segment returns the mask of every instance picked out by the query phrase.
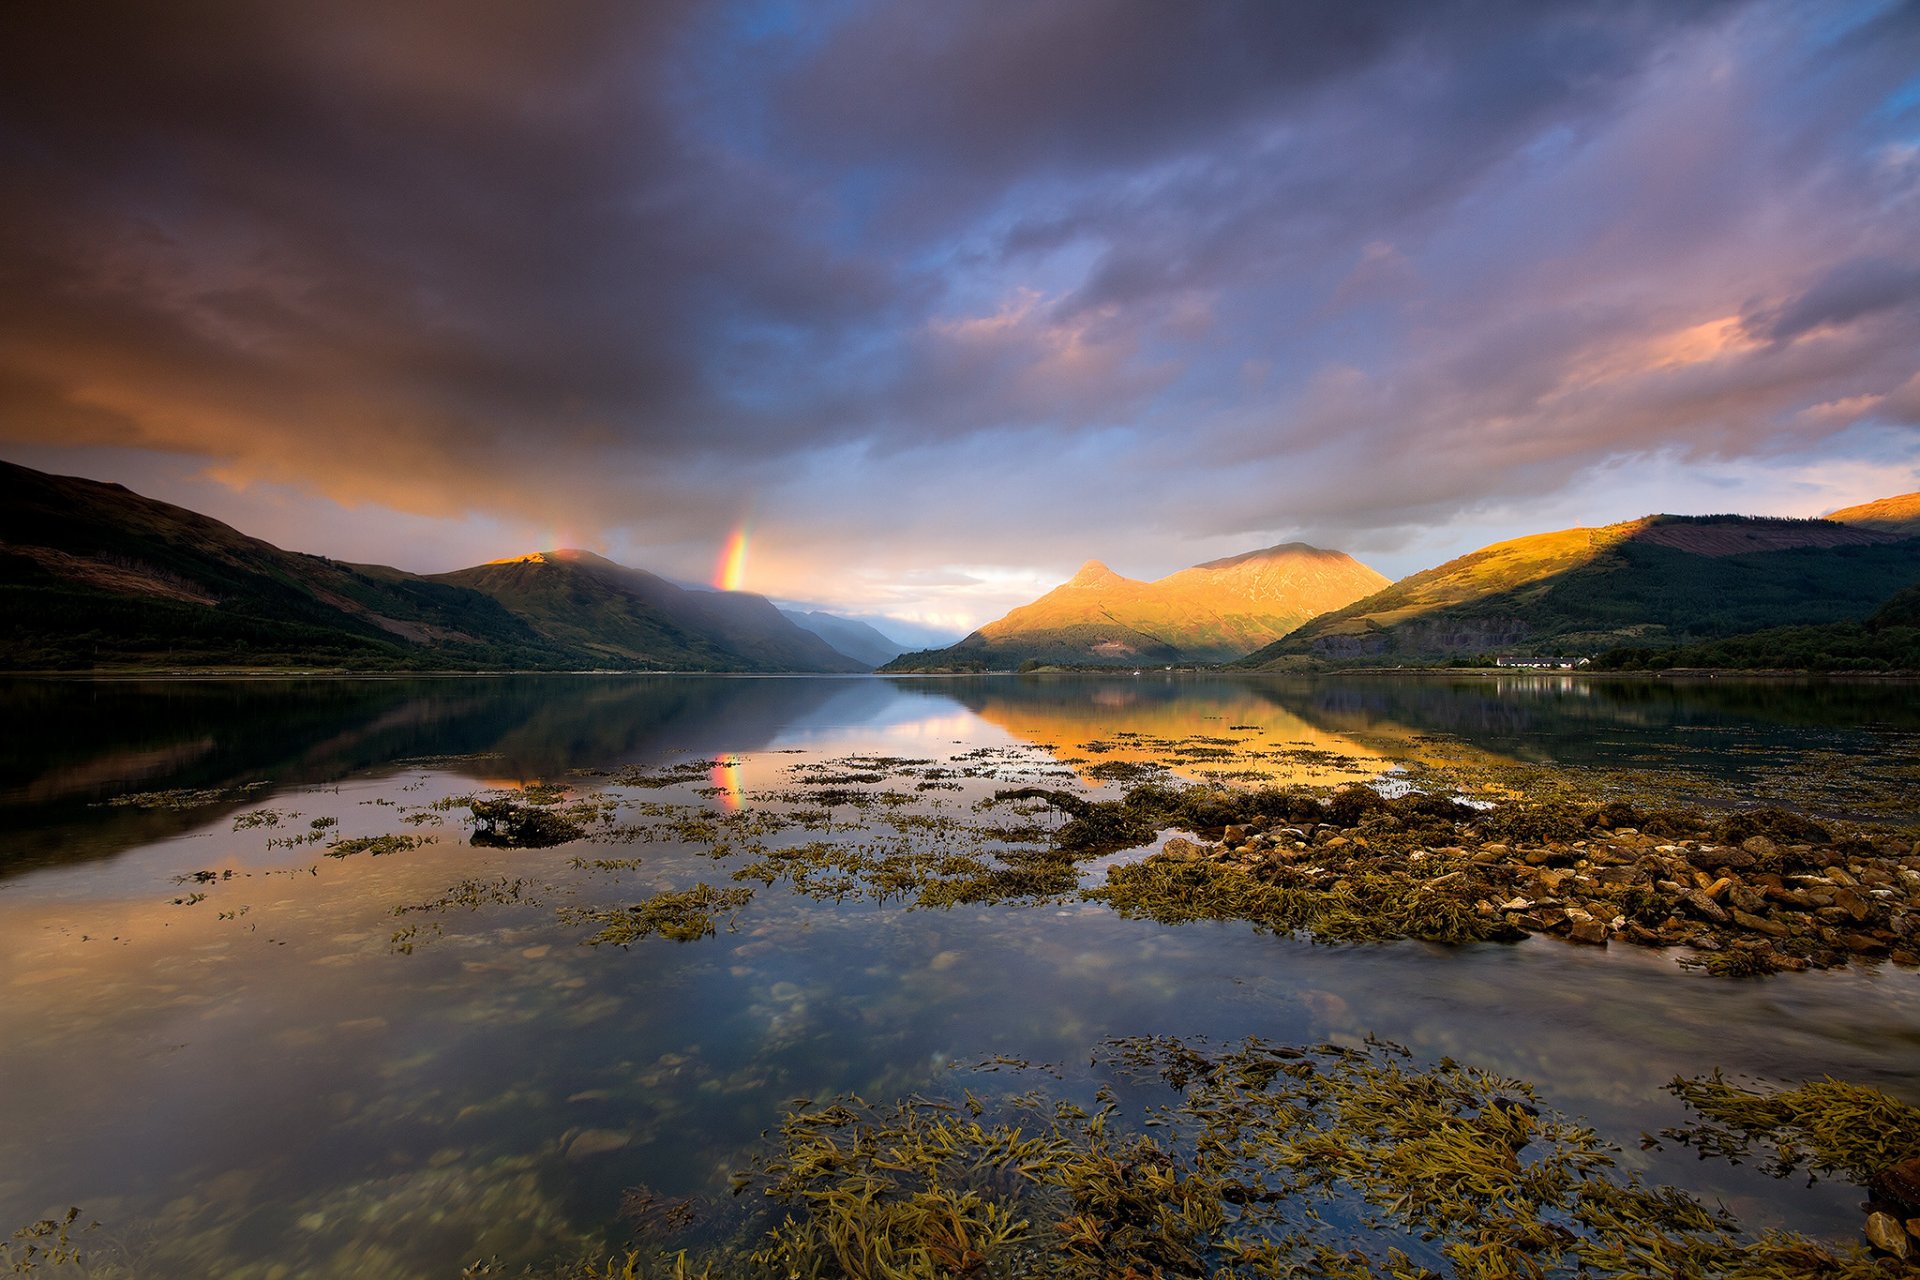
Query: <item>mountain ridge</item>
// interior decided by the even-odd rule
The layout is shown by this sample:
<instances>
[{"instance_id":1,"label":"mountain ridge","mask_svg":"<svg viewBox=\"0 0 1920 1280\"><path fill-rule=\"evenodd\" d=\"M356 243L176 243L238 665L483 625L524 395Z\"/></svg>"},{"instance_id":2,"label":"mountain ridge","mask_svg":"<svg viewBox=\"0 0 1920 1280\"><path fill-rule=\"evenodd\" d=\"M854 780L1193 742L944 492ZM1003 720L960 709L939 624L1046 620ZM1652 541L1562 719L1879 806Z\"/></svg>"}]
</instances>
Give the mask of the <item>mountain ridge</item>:
<instances>
[{"instance_id":1,"label":"mountain ridge","mask_svg":"<svg viewBox=\"0 0 1920 1280\"><path fill-rule=\"evenodd\" d=\"M1920 492L1913 492L1879 499L1830 512L1823 519L1894 534L1901 537L1920 536Z\"/></svg>"},{"instance_id":2,"label":"mountain ridge","mask_svg":"<svg viewBox=\"0 0 1920 1280\"><path fill-rule=\"evenodd\" d=\"M565 620L553 608L534 619L514 612L497 595L469 588L455 575L414 575L387 565L356 565L276 547L211 517L110 484L0 462L0 668L19 670L127 669L153 666L258 668L321 667L372 670L576 669L603 665L721 671L867 671L788 621L760 596L708 603L654 575L602 562L631 576L626 624L633 627L642 604L661 613L654 626L664 642L643 656L614 642L585 644L581 619ZM502 562L526 564L548 553Z\"/></svg>"},{"instance_id":3,"label":"mountain ridge","mask_svg":"<svg viewBox=\"0 0 1920 1280\"><path fill-rule=\"evenodd\" d=\"M1892 594L1920 577L1920 542L1841 522L1727 515L1695 516L1655 515L1607 526L1574 528L1503 540L1411 576L1319 618L1233 664L1246 669L1282 669L1318 660L1377 665L1470 658L1496 653L1531 656L1597 652L1622 644L1671 644L1790 624L1821 624L1864 617Z\"/></svg>"},{"instance_id":4,"label":"mountain ridge","mask_svg":"<svg viewBox=\"0 0 1920 1280\"><path fill-rule=\"evenodd\" d=\"M1308 619L1387 583L1383 576L1345 554L1294 542L1242 553L1182 569L1150 582L1127 578L1096 558L1084 562L1068 580L1036 599L975 630L955 645L901 656L881 669L887 672L1008 669L1024 665L1123 665L1213 663L1229 660L1284 635Z\"/></svg>"},{"instance_id":5,"label":"mountain ridge","mask_svg":"<svg viewBox=\"0 0 1920 1280\"><path fill-rule=\"evenodd\" d=\"M781 609L782 614L796 625L819 636L838 652L864 664L867 669L876 668L908 651L909 647L865 622L820 610L804 611Z\"/></svg>"}]
</instances>

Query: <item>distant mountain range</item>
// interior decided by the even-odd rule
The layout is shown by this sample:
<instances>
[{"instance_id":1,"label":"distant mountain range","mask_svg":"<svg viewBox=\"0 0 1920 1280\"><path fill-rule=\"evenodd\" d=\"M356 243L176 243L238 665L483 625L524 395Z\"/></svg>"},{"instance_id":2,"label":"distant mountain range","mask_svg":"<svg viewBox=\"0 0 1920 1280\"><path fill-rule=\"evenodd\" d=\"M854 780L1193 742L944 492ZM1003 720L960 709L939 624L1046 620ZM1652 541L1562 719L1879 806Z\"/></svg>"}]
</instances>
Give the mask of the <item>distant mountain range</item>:
<instances>
[{"instance_id":1,"label":"distant mountain range","mask_svg":"<svg viewBox=\"0 0 1920 1280\"><path fill-rule=\"evenodd\" d=\"M118 670L148 668L339 668L355 670L626 670L764 672L975 671L1041 666L1225 664L1252 670L1440 664L1481 659L1607 656L1604 665L1631 669L1686 664L1836 670L1912 669L1920 640L1920 493L1845 508L1822 520L1669 515L1510 539L1393 583L1345 554L1292 543L1198 565L1150 582L1129 579L1093 560L1061 586L946 648L912 653L866 624L822 612L784 613L757 594L695 590L580 550L550 550L429 577L286 551L205 516L110 485L0 463L0 670Z\"/></svg>"},{"instance_id":2,"label":"distant mountain range","mask_svg":"<svg viewBox=\"0 0 1920 1280\"><path fill-rule=\"evenodd\" d=\"M1234 665L1254 669L1287 669L1321 661L1365 665L1419 664L1492 655L1588 655L1623 645L1665 647L1782 626L1832 623L1866 618L1898 591L1920 579L1920 541L1859 521L1659 515L1599 528L1580 528L1504 541L1412 576L1310 622ZM1877 510L1912 500L1896 499L1853 510Z\"/></svg>"},{"instance_id":3,"label":"distant mountain range","mask_svg":"<svg viewBox=\"0 0 1920 1280\"><path fill-rule=\"evenodd\" d=\"M870 669L880 667L906 651L908 647L864 622L821 611L780 610L791 623L819 636L839 652L867 664Z\"/></svg>"},{"instance_id":4,"label":"distant mountain range","mask_svg":"<svg viewBox=\"0 0 1920 1280\"><path fill-rule=\"evenodd\" d=\"M1097 560L1087 562L1070 580L1034 602L1014 610L945 649L906 654L884 667L884 671L1005 670L1031 664L1136 666L1225 662L1281 637L1317 615L1386 586L1387 578L1343 553L1292 543L1201 564L1150 582L1125 578Z\"/></svg>"},{"instance_id":5,"label":"distant mountain range","mask_svg":"<svg viewBox=\"0 0 1920 1280\"><path fill-rule=\"evenodd\" d=\"M432 577L288 552L203 515L111 485L0 463L0 670L69 670L139 667L341 667L353 669L647 669L676 671L865 672L875 664L839 652L814 633L794 625L764 598L746 593L693 591L580 551L552 551Z\"/></svg>"}]
</instances>

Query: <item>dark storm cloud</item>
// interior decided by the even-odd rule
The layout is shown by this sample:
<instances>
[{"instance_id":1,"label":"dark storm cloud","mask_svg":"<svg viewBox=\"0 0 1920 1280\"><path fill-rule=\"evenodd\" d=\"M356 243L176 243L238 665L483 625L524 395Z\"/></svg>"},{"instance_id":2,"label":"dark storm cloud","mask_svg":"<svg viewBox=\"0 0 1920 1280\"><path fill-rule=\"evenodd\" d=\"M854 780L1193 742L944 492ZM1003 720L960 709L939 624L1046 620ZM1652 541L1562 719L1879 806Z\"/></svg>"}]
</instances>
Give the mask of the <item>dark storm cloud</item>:
<instances>
[{"instance_id":1,"label":"dark storm cloud","mask_svg":"<svg viewBox=\"0 0 1920 1280\"><path fill-rule=\"evenodd\" d=\"M1025 556L1032 529L1108 525L1224 536L1286 527L1339 537L1549 488L1622 453L1739 457L1818 440L1862 418L1912 416L1920 258L1920 123L1909 84L1920 50L1914 6L1627 3L1160 4L1113 0L981 4L436 0L83 6L18 0L0 25L0 441L170 450L204 457L217 476L299 484L344 500L625 528L638 545L691 545L745 517L808 527L821 555L870 555L881 530L920 531L888 546L902 563L952 560L932 540L946 526L982 555Z\"/></svg>"},{"instance_id":2,"label":"dark storm cloud","mask_svg":"<svg viewBox=\"0 0 1920 1280\"><path fill-rule=\"evenodd\" d=\"M624 444L655 453L696 451L729 431L765 426L749 414L729 414L709 372L716 352L746 354L768 334L792 334L800 355L888 304L884 276L805 242L787 182L690 143L670 104L688 17L673 6L460 5L15 6L3 46L6 276L0 314L9 434L97 434L104 417L135 437L301 472L353 490L356 446L373 493L421 486L378 478L381 465L440 461L452 487L521 456L558 449L568 470L592 449Z\"/></svg>"}]
</instances>

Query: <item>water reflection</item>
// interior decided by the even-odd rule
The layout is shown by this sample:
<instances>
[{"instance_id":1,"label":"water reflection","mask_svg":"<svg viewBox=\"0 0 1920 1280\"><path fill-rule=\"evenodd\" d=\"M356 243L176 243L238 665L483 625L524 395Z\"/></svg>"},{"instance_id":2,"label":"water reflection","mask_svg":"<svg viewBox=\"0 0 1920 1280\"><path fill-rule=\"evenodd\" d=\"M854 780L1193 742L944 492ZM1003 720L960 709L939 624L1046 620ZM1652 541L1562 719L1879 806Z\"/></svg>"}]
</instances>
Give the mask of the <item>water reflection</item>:
<instances>
[{"instance_id":1,"label":"water reflection","mask_svg":"<svg viewBox=\"0 0 1920 1280\"><path fill-rule=\"evenodd\" d=\"M806 767L857 754L951 762L983 751L1039 774L1154 759L1207 738L1274 753L1268 766L1322 779L1376 772L1440 739L1486 758L1629 764L1652 752L1728 778L1794 752L1888 757L1911 716L1880 688L1602 685L1542 676L1496 681L1122 677L958 680L529 679L5 685L0 710L44 736L9 735L0 766L5 878L0 894L0 1229L74 1203L123 1232L150 1274L449 1274L486 1253L528 1262L614 1232L623 1188L716 1192L789 1098L851 1090L882 1098L941 1087L951 1065L997 1054L1072 1064L1106 1037L1139 1034L1350 1042L1372 1033L1532 1079L1630 1148L1629 1160L1775 1221L1851 1234L1857 1195L1841 1187L1808 1194L1676 1152L1638 1152L1635 1136L1681 1118L1663 1082L1719 1066L1789 1080L1832 1072L1920 1100L1920 980L1889 968L1732 984L1680 971L1667 956L1536 941L1516 947L1306 946L1229 923L1163 928L1086 904L922 911L761 891L729 932L697 943L591 949L555 906L629 902L659 887L726 882L732 866L697 845L595 841L540 852L471 848L456 820L406 829L437 839L405 855L328 860L313 846L269 846L276 832L376 835L473 787L630 764L694 763L688 783L623 798L748 809ZM95 806L127 790L228 790L259 783L245 795L177 810ZM464 880L527 884L526 890L429 915L395 915ZM996 785L990 776L918 802L963 807ZM237 812L271 808L279 825L235 827ZM598 857L640 861L612 875L574 865ZM409 921L427 927L410 955L393 946Z\"/></svg>"}]
</instances>

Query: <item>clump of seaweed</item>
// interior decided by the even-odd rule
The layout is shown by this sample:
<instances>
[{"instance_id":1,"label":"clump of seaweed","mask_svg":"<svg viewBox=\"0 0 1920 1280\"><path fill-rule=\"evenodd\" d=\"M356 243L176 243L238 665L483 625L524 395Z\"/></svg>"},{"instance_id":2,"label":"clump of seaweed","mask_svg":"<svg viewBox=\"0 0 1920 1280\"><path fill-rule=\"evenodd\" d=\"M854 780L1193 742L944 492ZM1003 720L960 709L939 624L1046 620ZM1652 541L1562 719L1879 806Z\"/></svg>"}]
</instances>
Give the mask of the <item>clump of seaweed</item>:
<instances>
[{"instance_id":1,"label":"clump of seaweed","mask_svg":"<svg viewBox=\"0 0 1920 1280\"><path fill-rule=\"evenodd\" d=\"M639 940L656 935L680 942L694 941L715 934L719 915L733 916L751 900L754 891L745 887L721 889L702 882L682 891L663 891L625 908L568 908L559 913L566 923L601 925L599 931L585 941L590 945L609 944L626 947Z\"/></svg>"},{"instance_id":2,"label":"clump of seaweed","mask_svg":"<svg viewBox=\"0 0 1920 1280\"><path fill-rule=\"evenodd\" d=\"M609 806L592 801L582 801L563 806L552 803L524 803L509 797L488 798L469 801L474 827L470 842L477 846L525 848L550 847L587 837L591 823L610 821L612 812Z\"/></svg>"},{"instance_id":3,"label":"clump of seaweed","mask_svg":"<svg viewBox=\"0 0 1920 1280\"><path fill-rule=\"evenodd\" d=\"M59 1217L43 1219L15 1230L4 1240L0 1240L0 1263L8 1273L28 1274L42 1265L53 1267L82 1266L86 1260L80 1245L74 1240L75 1225L82 1211L75 1205ZM82 1234L99 1228L99 1222L91 1222L77 1230Z\"/></svg>"},{"instance_id":4,"label":"clump of seaweed","mask_svg":"<svg viewBox=\"0 0 1920 1280\"><path fill-rule=\"evenodd\" d=\"M1230 865L1164 856L1110 869L1106 886L1087 890L1085 897L1107 903L1122 915L1174 924L1205 919L1242 919L1282 935L1300 934L1326 941L1378 941L1406 938L1453 944L1518 938L1520 934L1500 919L1477 911L1475 882L1461 873L1446 873L1421 882L1387 875L1361 874L1282 884L1271 883Z\"/></svg>"},{"instance_id":5,"label":"clump of seaweed","mask_svg":"<svg viewBox=\"0 0 1920 1280\"><path fill-rule=\"evenodd\" d=\"M1760 1152L1762 1170L1783 1178L1804 1167L1816 1175L1840 1175L1859 1186L1869 1186L1890 1167L1920 1156L1920 1110L1873 1088L1828 1078L1787 1089L1765 1090L1733 1084L1718 1073L1708 1076L1676 1079L1667 1087L1702 1118L1698 1123L1664 1130L1662 1136L1693 1146L1703 1154L1738 1162Z\"/></svg>"},{"instance_id":6,"label":"clump of seaweed","mask_svg":"<svg viewBox=\"0 0 1920 1280\"><path fill-rule=\"evenodd\" d=\"M246 797L271 785L263 780L230 787L199 789L187 788L125 793L99 803L96 807L123 807L178 812L229 802Z\"/></svg>"},{"instance_id":7,"label":"clump of seaweed","mask_svg":"<svg viewBox=\"0 0 1920 1280\"><path fill-rule=\"evenodd\" d=\"M374 857L410 851L432 841L433 837L427 837L401 834L388 834L379 836L346 838L333 842L324 852L325 856L338 859L364 853Z\"/></svg>"}]
</instances>

